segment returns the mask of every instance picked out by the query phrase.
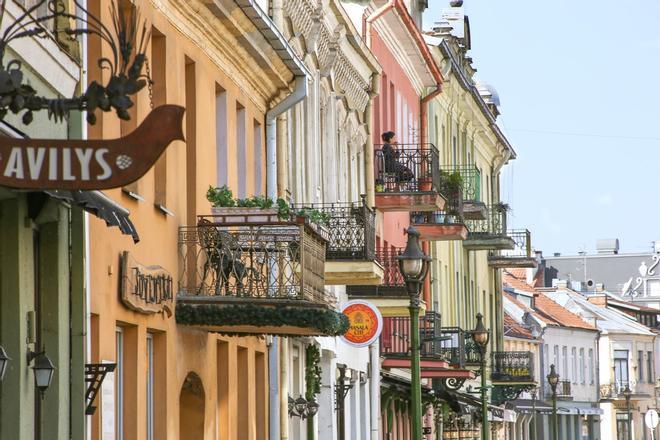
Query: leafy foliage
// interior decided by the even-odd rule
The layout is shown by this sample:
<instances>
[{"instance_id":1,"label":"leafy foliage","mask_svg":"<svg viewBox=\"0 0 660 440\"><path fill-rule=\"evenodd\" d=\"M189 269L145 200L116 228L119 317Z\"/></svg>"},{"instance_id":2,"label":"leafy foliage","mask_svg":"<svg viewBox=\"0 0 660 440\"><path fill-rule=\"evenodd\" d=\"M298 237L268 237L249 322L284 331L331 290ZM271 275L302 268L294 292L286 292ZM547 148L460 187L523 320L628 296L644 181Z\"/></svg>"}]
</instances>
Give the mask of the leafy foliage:
<instances>
[{"instance_id":1,"label":"leafy foliage","mask_svg":"<svg viewBox=\"0 0 660 440\"><path fill-rule=\"evenodd\" d=\"M236 305L220 306L204 304L194 305L179 303L176 307L175 315L177 323L191 325L226 326L235 326L246 325L279 327L286 326L294 326L317 330L318 335L331 336L338 336L343 334L348 330L349 322L346 316L335 310L324 308L315 308L279 305L274 307L262 306L252 303Z\"/></svg>"},{"instance_id":2,"label":"leafy foliage","mask_svg":"<svg viewBox=\"0 0 660 440\"><path fill-rule=\"evenodd\" d=\"M461 216L460 208L462 195L462 190L464 182L461 174L457 171L450 172L442 170L440 170L440 178L441 186L440 191L447 199L447 215Z\"/></svg>"},{"instance_id":3,"label":"leafy foliage","mask_svg":"<svg viewBox=\"0 0 660 440\"><path fill-rule=\"evenodd\" d=\"M305 398L309 401L313 400L316 394L321 394L321 378L322 370L320 365L321 359L320 349L315 344L311 344L306 347L306 364L305 371L306 393Z\"/></svg>"}]
</instances>

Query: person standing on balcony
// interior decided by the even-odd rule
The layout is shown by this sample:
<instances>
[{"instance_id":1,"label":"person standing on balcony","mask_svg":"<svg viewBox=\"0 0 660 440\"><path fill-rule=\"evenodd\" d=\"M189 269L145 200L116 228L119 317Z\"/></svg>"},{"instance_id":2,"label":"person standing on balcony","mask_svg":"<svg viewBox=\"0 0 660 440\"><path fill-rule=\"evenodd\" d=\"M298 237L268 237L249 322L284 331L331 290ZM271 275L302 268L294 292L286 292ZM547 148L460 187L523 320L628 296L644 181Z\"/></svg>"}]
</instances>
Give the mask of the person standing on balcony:
<instances>
[{"instance_id":1,"label":"person standing on balcony","mask_svg":"<svg viewBox=\"0 0 660 440\"><path fill-rule=\"evenodd\" d=\"M386 131L381 136L383 143L381 150L382 152L384 164L384 170L387 175L394 175L395 183L398 184L411 182L414 178L413 172L399 160L400 154L396 147L397 144L395 131Z\"/></svg>"}]
</instances>

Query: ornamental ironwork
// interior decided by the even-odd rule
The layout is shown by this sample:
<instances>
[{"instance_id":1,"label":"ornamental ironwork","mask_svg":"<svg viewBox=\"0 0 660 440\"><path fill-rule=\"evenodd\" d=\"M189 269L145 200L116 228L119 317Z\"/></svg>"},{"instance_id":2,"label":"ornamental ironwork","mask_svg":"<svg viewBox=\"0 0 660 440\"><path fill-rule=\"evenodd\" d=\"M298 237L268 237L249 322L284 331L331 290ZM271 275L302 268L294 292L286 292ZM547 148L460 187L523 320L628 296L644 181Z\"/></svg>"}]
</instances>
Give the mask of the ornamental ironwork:
<instances>
[{"instance_id":1,"label":"ornamental ironwork","mask_svg":"<svg viewBox=\"0 0 660 440\"><path fill-rule=\"evenodd\" d=\"M465 331L459 327L441 327L441 335L443 339L440 342L440 348L443 358L447 360L453 367L464 368L466 363L466 350Z\"/></svg>"},{"instance_id":2,"label":"ornamental ironwork","mask_svg":"<svg viewBox=\"0 0 660 440\"><path fill-rule=\"evenodd\" d=\"M531 234L529 230L525 229L519 229L517 230L510 230L507 232L507 236L512 239L515 245L514 249L510 250L503 250L501 255L505 257L525 257L530 258L532 257Z\"/></svg>"},{"instance_id":3,"label":"ornamental ironwork","mask_svg":"<svg viewBox=\"0 0 660 440\"><path fill-rule=\"evenodd\" d=\"M86 405L85 415L93 415L97 408L93 404L104 379L107 374L113 372L116 367L116 363L104 363L102 364L85 364L85 382L87 383L87 387L85 395Z\"/></svg>"},{"instance_id":4,"label":"ornamental ironwork","mask_svg":"<svg viewBox=\"0 0 660 440\"><path fill-rule=\"evenodd\" d=\"M498 203L499 204L487 205L487 217L482 220L466 220L466 225L469 229L471 238L487 238L493 236L506 236L507 232L507 213L508 209L506 205Z\"/></svg>"},{"instance_id":5,"label":"ornamental ironwork","mask_svg":"<svg viewBox=\"0 0 660 440\"><path fill-rule=\"evenodd\" d=\"M454 166L442 166L440 170L448 174L455 173L461 174L461 181L462 197L464 201L476 202L481 200L481 171L474 165L456 165Z\"/></svg>"},{"instance_id":6,"label":"ornamental ironwork","mask_svg":"<svg viewBox=\"0 0 660 440\"><path fill-rule=\"evenodd\" d=\"M383 317L383 328L380 339L380 354L387 357L399 357L406 358L410 357L411 351L410 343L411 339L410 328L410 317ZM433 311L429 311L419 318L420 345L420 354L422 357L443 358L442 354L441 343L443 339L441 331L441 319L439 314Z\"/></svg>"},{"instance_id":7,"label":"ornamental ironwork","mask_svg":"<svg viewBox=\"0 0 660 440\"><path fill-rule=\"evenodd\" d=\"M409 295L406 289L405 279L401 273L398 261L397 256L403 252L403 248L382 246L376 248L376 261L383 267L384 273L383 281L377 286L347 286L347 294L354 297L367 296L400 297L408 297Z\"/></svg>"},{"instance_id":8,"label":"ornamental ironwork","mask_svg":"<svg viewBox=\"0 0 660 440\"><path fill-rule=\"evenodd\" d=\"M129 109L135 105L131 97L147 86L151 87L152 82L145 68L148 72L147 48L151 32L137 10L118 7L114 1L109 4L112 25L108 27L86 9L79 0L38 0L24 10L14 22L7 24L0 38L0 120L9 112L22 115L22 122L27 125L33 121L33 112L47 109L49 120L62 121L73 110L87 112L87 122L93 125L96 121L95 110L107 112L114 110L120 119L130 120ZM20 38L47 37L51 32L46 24L51 21L58 23L68 23L70 27L58 28L57 32L75 38L86 35L98 38L109 47L110 56L100 58L97 62L99 68L109 71L108 80L104 85L93 80L82 95L75 97L62 97L52 98L38 95L36 90L25 80L21 61L17 59L6 60L7 47ZM0 2L0 23L4 20L6 0Z\"/></svg>"},{"instance_id":9,"label":"ornamental ironwork","mask_svg":"<svg viewBox=\"0 0 660 440\"><path fill-rule=\"evenodd\" d=\"M497 385L493 387L492 396L491 400L494 405L500 405L507 401L511 401L516 399L524 392L529 392L537 386L533 384L521 384L519 385Z\"/></svg>"},{"instance_id":10,"label":"ornamental ironwork","mask_svg":"<svg viewBox=\"0 0 660 440\"><path fill-rule=\"evenodd\" d=\"M179 230L180 265L179 296L205 296L258 299L299 300L332 305L335 300L324 291L325 241L303 217L297 217L284 221L264 221L264 216L253 216L257 221L250 221L251 215L226 215L200 216L197 226L183 226Z\"/></svg>"},{"instance_id":11,"label":"ornamental ironwork","mask_svg":"<svg viewBox=\"0 0 660 440\"><path fill-rule=\"evenodd\" d=\"M492 352L492 368L491 377L493 381L534 381L533 353L526 351L506 351L502 352Z\"/></svg>"},{"instance_id":12,"label":"ornamental ironwork","mask_svg":"<svg viewBox=\"0 0 660 440\"><path fill-rule=\"evenodd\" d=\"M324 218L324 222L329 231L329 238L326 248L326 260L349 260L374 261L376 256L375 235L375 210L367 206L365 198L363 196L361 202L347 203L313 204L306 204L294 205L292 209L317 210L321 212Z\"/></svg>"},{"instance_id":13,"label":"ornamental ironwork","mask_svg":"<svg viewBox=\"0 0 660 440\"><path fill-rule=\"evenodd\" d=\"M407 193L439 191L441 184L438 149L431 143L417 144L376 145L374 161L375 159L376 193Z\"/></svg>"}]
</instances>

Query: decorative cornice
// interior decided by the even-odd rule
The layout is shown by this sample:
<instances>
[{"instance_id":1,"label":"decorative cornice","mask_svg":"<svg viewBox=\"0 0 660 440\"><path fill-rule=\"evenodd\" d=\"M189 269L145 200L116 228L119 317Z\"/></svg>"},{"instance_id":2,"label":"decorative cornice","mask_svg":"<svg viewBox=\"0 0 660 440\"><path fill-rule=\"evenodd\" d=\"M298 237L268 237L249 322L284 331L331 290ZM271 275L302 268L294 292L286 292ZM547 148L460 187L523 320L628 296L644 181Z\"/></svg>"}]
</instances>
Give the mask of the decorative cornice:
<instances>
[{"instance_id":1,"label":"decorative cornice","mask_svg":"<svg viewBox=\"0 0 660 440\"><path fill-rule=\"evenodd\" d=\"M238 85L241 90L254 104L260 111L266 111L269 101L284 88L288 88L293 76L291 72L281 60L244 13L236 7L237 13L228 13L219 9L219 3L208 0L151 0L153 7L175 28L194 44L221 70ZM264 67L258 69L246 68L246 60L256 59L254 54L259 54L262 59L251 65ZM222 20L216 14L224 15ZM236 35L243 35L240 41Z\"/></svg>"}]
</instances>

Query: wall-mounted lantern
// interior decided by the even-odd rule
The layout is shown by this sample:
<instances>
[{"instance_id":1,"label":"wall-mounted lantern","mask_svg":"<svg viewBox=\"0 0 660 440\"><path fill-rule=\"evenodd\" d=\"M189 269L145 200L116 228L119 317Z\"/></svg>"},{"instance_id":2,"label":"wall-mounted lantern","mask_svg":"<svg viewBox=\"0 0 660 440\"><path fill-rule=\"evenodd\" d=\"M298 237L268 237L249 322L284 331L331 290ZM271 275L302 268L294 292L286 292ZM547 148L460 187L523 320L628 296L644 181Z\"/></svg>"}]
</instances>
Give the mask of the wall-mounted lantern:
<instances>
[{"instance_id":1,"label":"wall-mounted lantern","mask_svg":"<svg viewBox=\"0 0 660 440\"><path fill-rule=\"evenodd\" d=\"M34 360L34 363L32 367L35 378L35 385L40 391L42 395L51 384L55 368L48 356L46 355L45 351L39 352L28 351L28 364Z\"/></svg>"}]
</instances>

